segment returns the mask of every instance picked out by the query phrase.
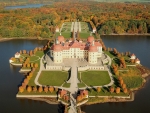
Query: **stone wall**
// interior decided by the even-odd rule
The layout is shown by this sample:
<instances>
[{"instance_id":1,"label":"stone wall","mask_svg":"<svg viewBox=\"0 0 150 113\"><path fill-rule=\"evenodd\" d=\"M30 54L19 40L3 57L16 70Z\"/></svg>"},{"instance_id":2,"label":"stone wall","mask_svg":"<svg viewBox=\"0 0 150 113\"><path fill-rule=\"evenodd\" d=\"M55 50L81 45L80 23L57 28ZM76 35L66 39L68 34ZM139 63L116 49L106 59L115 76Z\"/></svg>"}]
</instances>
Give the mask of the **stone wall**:
<instances>
[{"instance_id":1,"label":"stone wall","mask_svg":"<svg viewBox=\"0 0 150 113\"><path fill-rule=\"evenodd\" d=\"M54 66L46 65L46 70L62 70L63 69L62 66Z\"/></svg>"},{"instance_id":2,"label":"stone wall","mask_svg":"<svg viewBox=\"0 0 150 113\"><path fill-rule=\"evenodd\" d=\"M78 67L78 71L93 70L104 70L104 66L89 66L88 65L84 66Z\"/></svg>"}]
</instances>

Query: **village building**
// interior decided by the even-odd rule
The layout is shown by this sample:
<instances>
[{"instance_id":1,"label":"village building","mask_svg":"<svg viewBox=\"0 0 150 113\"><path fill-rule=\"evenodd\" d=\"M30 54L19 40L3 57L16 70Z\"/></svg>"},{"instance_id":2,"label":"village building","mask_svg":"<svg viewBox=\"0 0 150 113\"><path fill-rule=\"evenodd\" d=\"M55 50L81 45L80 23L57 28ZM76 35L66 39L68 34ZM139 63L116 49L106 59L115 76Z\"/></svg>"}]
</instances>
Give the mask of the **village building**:
<instances>
[{"instance_id":1,"label":"village building","mask_svg":"<svg viewBox=\"0 0 150 113\"><path fill-rule=\"evenodd\" d=\"M87 59L88 62L92 64L96 64L98 60L102 55L102 47L100 42L96 41L95 41L93 36L89 36L87 39L87 42L77 41L76 39L67 41L66 42L63 36L58 36L56 39L55 43L54 43L50 49L50 55L53 59L54 63L62 63L63 61L63 59L68 58L74 58L83 59Z\"/></svg>"},{"instance_id":2,"label":"village building","mask_svg":"<svg viewBox=\"0 0 150 113\"><path fill-rule=\"evenodd\" d=\"M20 53L17 52L15 55L15 58L20 58Z\"/></svg>"},{"instance_id":3,"label":"village building","mask_svg":"<svg viewBox=\"0 0 150 113\"><path fill-rule=\"evenodd\" d=\"M136 57L135 54L133 54L129 57L132 57L129 59L134 59L135 61Z\"/></svg>"},{"instance_id":4,"label":"village building","mask_svg":"<svg viewBox=\"0 0 150 113\"><path fill-rule=\"evenodd\" d=\"M136 57L135 62L136 64L140 64L140 60L137 58Z\"/></svg>"}]
</instances>

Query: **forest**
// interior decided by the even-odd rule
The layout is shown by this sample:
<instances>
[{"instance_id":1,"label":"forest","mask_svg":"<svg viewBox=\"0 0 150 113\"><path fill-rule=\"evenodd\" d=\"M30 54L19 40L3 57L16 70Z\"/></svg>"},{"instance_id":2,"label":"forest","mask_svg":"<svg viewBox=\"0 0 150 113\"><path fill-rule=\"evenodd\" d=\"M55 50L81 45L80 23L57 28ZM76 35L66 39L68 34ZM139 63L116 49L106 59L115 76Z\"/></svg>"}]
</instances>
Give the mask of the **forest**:
<instances>
[{"instance_id":1,"label":"forest","mask_svg":"<svg viewBox=\"0 0 150 113\"><path fill-rule=\"evenodd\" d=\"M120 34L124 33L137 34L145 34L150 33L150 3L117 3L95 2L92 1L90 2L71 2L67 2L56 2L55 1L53 5L46 5L40 8L17 9L13 10L8 10L0 9L0 37L38 37L47 38L54 37L55 31L55 27L57 26L61 26L63 22L79 20L80 21L91 22L92 26L97 28L97 32L101 34Z\"/></svg>"}]
</instances>

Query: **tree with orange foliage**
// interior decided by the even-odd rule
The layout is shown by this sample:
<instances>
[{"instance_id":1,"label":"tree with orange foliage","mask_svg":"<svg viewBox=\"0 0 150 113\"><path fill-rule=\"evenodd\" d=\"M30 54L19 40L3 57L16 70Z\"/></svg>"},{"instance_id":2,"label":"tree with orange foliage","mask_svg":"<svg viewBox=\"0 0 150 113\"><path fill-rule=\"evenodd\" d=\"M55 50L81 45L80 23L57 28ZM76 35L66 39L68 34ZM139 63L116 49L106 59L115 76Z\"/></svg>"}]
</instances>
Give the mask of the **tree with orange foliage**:
<instances>
[{"instance_id":1,"label":"tree with orange foliage","mask_svg":"<svg viewBox=\"0 0 150 113\"><path fill-rule=\"evenodd\" d=\"M30 68L30 63L29 64L28 62L27 67Z\"/></svg>"},{"instance_id":2,"label":"tree with orange foliage","mask_svg":"<svg viewBox=\"0 0 150 113\"><path fill-rule=\"evenodd\" d=\"M124 82L123 79L121 80L119 80L120 86L122 86Z\"/></svg>"},{"instance_id":3,"label":"tree with orange foliage","mask_svg":"<svg viewBox=\"0 0 150 113\"><path fill-rule=\"evenodd\" d=\"M101 89L100 87L97 87L97 91L98 93L102 90Z\"/></svg>"},{"instance_id":4,"label":"tree with orange foliage","mask_svg":"<svg viewBox=\"0 0 150 113\"><path fill-rule=\"evenodd\" d=\"M19 91L20 93L24 92L24 87L22 86L19 87Z\"/></svg>"},{"instance_id":5,"label":"tree with orange foliage","mask_svg":"<svg viewBox=\"0 0 150 113\"><path fill-rule=\"evenodd\" d=\"M50 86L52 87L49 87L49 91L52 93L54 91L54 87Z\"/></svg>"},{"instance_id":6,"label":"tree with orange foliage","mask_svg":"<svg viewBox=\"0 0 150 113\"><path fill-rule=\"evenodd\" d=\"M120 75L118 78L119 81L123 79L122 78Z\"/></svg>"},{"instance_id":7,"label":"tree with orange foliage","mask_svg":"<svg viewBox=\"0 0 150 113\"><path fill-rule=\"evenodd\" d=\"M80 94L78 97L77 95L77 100L78 102L82 100L82 98Z\"/></svg>"},{"instance_id":8,"label":"tree with orange foliage","mask_svg":"<svg viewBox=\"0 0 150 113\"><path fill-rule=\"evenodd\" d=\"M32 87L30 86L29 87L28 85L27 90L29 93L32 91Z\"/></svg>"},{"instance_id":9,"label":"tree with orange foliage","mask_svg":"<svg viewBox=\"0 0 150 113\"><path fill-rule=\"evenodd\" d=\"M38 89L39 92L41 93L43 91L43 87L41 85Z\"/></svg>"},{"instance_id":10,"label":"tree with orange foliage","mask_svg":"<svg viewBox=\"0 0 150 113\"><path fill-rule=\"evenodd\" d=\"M27 78L25 80L24 78L24 83L27 85L29 81Z\"/></svg>"},{"instance_id":11,"label":"tree with orange foliage","mask_svg":"<svg viewBox=\"0 0 150 113\"><path fill-rule=\"evenodd\" d=\"M44 92L47 93L48 91L48 87L46 85L44 88Z\"/></svg>"},{"instance_id":12,"label":"tree with orange foliage","mask_svg":"<svg viewBox=\"0 0 150 113\"><path fill-rule=\"evenodd\" d=\"M116 89L116 93L119 94L120 92L120 87L117 87Z\"/></svg>"},{"instance_id":13,"label":"tree with orange foliage","mask_svg":"<svg viewBox=\"0 0 150 113\"><path fill-rule=\"evenodd\" d=\"M23 63L23 68L27 67L26 66L26 63Z\"/></svg>"},{"instance_id":14,"label":"tree with orange foliage","mask_svg":"<svg viewBox=\"0 0 150 113\"><path fill-rule=\"evenodd\" d=\"M127 88L124 88L123 91L125 94L129 92L128 91Z\"/></svg>"},{"instance_id":15,"label":"tree with orange foliage","mask_svg":"<svg viewBox=\"0 0 150 113\"><path fill-rule=\"evenodd\" d=\"M27 79L30 80L32 78L29 76L27 76Z\"/></svg>"},{"instance_id":16,"label":"tree with orange foliage","mask_svg":"<svg viewBox=\"0 0 150 113\"><path fill-rule=\"evenodd\" d=\"M123 90L125 87L126 89L126 84L124 82L122 85Z\"/></svg>"},{"instance_id":17,"label":"tree with orange foliage","mask_svg":"<svg viewBox=\"0 0 150 113\"><path fill-rule=\"evenodd\" d=\"M114 55L115 54L117 54L117 49L115 47L113 50Z\"/></svg>"},{"instance_id":18,"label":"tree with orange foliage","mask_svg":"<svg viewBox=\"0 0 150 113\"><path fill-rule=\"evenodd\" d=\"M23 62L23 59L21 58L19 58L19 62Z\"/></svg>"},{"instance_id":19,"label":"tree with orange foliage","mask_svg":"<svg viewBox=\"0 0 150 113\"><path fill-rule=\"evenodd\" d=\"M36 69L38 67L38 63L35 63L34 66Z\"/></svg>"},{"instance_id":20,"label":"tree with orange foliage","mask_svg":"<svg viewBox=\"0 0 150 113\"><path fill-rule=\"evenodd\" d=\"M34 93L35 92L37 91L37 87L35 85L33 88Z\"/></svg>"},{"instance_id":21,"label":"tree with orange foliage","mask_svg":"<svg viewBox=\"0 0 150 113\"><path fill-rule=\"evenodd\" d=\"M22 86L25 90L26 86L26 85L23 81Z\"/></svg>"},{"instance_id":22,"label":"tree with orange foliage","mask_svg":"<svg viewBox=\"0 0 150 113\"><path fill-rule=\"evenodd\" d=\"M32 56L33 55L33 51L31 50L30 49L29 55Z\"/></svg>"}]
</instances>

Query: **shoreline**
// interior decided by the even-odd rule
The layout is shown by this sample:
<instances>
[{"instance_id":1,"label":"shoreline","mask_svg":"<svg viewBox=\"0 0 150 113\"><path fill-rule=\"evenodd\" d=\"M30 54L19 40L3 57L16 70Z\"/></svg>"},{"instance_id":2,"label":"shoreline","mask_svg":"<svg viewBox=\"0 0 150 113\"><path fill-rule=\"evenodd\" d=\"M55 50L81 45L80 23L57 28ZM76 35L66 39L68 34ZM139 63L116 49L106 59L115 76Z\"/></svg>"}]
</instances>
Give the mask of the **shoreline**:
<instances>
[{"instance_id":1,"label":"shoreline","mask_svg":"<svg viewBox=\"0 0 150 113\"><path fill-rule=\"evenodd\" d=\"M146 33L142 34L134 33L135 34L126 33L118 34L112 33L110 34L102 34L99 36L124 36L122 35L127 36L135 36L133 35L138 36L150 36L150 33Z\"/></svg>"},{"instance_id":2,"label":"shoreline","mask_svg":"<svg viewBox=\"0 0 150 113\"><path fill-rule=\"evenodd\" d=\"M13 37L15 38L0 38L0 42L2 42L12 40L16 40L14 39L19 40L26 40L24 39L31 40L49 40L49 38L43 38L31 37L25 37L19 38Z\"/></svg>"},{"instance_id":3,"label":"shoreline","mask_svg":"<svg viewBox=\"0 0 150 113\"><path fill-rule=\"evenodd\" d=\"M37 39L35 40L53 40L53 38L45 38L31 37L18 37L20 38L16 37L13 37L9 38L0 38L0 42L12 40L16 39L20 39L21 40L22 39L33 40ZM133 34L126 33L118 34L113 33L111 34L103 34L99 36L150 36L150 33L140 34L135 34L137 33Z\"/></svg>"}]
</instances>

